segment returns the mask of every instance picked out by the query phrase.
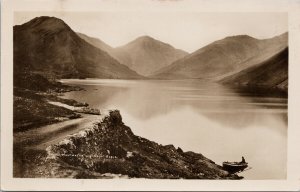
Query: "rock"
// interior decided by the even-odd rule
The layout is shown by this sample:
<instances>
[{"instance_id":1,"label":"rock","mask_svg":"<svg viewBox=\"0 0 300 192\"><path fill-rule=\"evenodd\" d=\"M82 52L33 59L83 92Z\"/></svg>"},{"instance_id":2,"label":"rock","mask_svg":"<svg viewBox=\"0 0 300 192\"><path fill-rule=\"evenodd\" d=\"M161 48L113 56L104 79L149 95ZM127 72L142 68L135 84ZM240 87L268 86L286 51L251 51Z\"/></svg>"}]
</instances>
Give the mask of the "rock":
<instances>
[{"instance_id":1,"label":"rock","mask_svg":"<svg viewBox=\"0 0 300 192\"><path fill-rule=\"evenodd\" d=\"M63 162L62 167L65 164L82 169L90 173L94 172L98 174L110 173L115 174L127 175L132 178L134 177L138 178L173 179L185 178L186 179L240 179L240 177L234 174L232 175L225 171L221 167L202 155L194 152L183 152L181 148L176 149L173 145L168 145L164 146L135 135L132 132L123 122L119 110L111 111L102 121L92 128L85 130L86 134L81 132L72 136L71 140L75 147L62 143L51 147L53 154L77 154L74 156L66 158L58 155L59 161Z\"/></svg>"},{"instance_id":2,"label":"rock","mask_svg":"<svg viewBox=\"0 0 300 192\"><path fill-rule=\"evenodd\" d=\"M77 113L73 114L68 117L69 119L73 119L80 118L82 116L79 114L75 114Z\"/></svg>"},{"instance_id":3,"label":"rock","mask_svg":"<svg viewBox=\"0 0 300 192\"><path fill-rule=\"evenodd\" d=\"M183 153L183 151L179 146L177 149L178 154L179 153Z\"/></svg>"},{"instance_id":4,"label":"rock","mask_svg":"<svg viewBox=\"0 0 300 192\"><path fill-rule=\"evenodd\" d=\"M88 114L99 115L101 114L99 109L95 109L87 107L83 107L81 108L73 110L75 111L75 112Z\"/></svg>"}]
</instances>

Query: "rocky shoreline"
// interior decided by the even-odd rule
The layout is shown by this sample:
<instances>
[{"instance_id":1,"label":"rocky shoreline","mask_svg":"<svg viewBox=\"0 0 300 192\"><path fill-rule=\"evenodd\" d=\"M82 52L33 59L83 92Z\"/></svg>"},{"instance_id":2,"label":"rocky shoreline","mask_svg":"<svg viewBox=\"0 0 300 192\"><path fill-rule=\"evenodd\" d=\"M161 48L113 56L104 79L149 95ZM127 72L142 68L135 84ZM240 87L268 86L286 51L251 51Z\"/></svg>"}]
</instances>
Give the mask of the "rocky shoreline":
<instances>
[{"instance_id":1,"label":"rocky shoreline","mask_svg":"<svg viewBox=\"0 0 300 192\"><path fill-rule=\"evenodd\" d=\"M137 178L162 179L243 179L237 175L229 173L209 159L198 153L184 151L171 145L164 146L135 135L123 122L119 110L111 111L106 115L100 114L100 110L89 108L87 103L81 103L74 100L64 99L59 96L65 92L70 91L83 91L78 87L72 87L50 81L38 75L25 76L27 80L35 80L37 78L43 81L43 86L32 86L37 84L35 83L26 88L27 84L15 84L14 91L14 149L13 153L14 165L14 177L21 178L79 178L83 179L104 178ZM89 114L86 116L100 115L97 122L93 126L83 127L86 125L81 125L84 120L80 114ZM76 131L78 125L70 123L78 118L80 118L77 124L83 126L81 131ZM68 125L61 129L57 126L59 122ZM51 125L47 130L42 130L46 125ZM91 122L90 118L85 118L85 122ZM46 145L54 136L55 140ZM70 131L73 132L70 136ZM39 147L42 145L46 147ZM60 135L58 139L56 137Z\"/></svg>"},{"instance_id":2,"label":"rocky shoreline","mask_svg":"<svg viewBox=\"0 0 300 192\"><path fill-rule=\"evenodd\" d=\"M74 178L86 179L103 178L137 178L160 179L243 179L235 174L230 174L221 167L201 154L192 152L184 152L181 148L176 148L172 145L161 145L133 134L130 128L123 124L119 110L111 111L98 122L84 130L69 136L63 140L56 144L50 145L45 151L31 150L27 153L33 161L27 162L27 169L31 171L25 171L23 177Z\"/></svg>"},{"instance_id":3,"label":"rocky shoreline","mask_svg":"<svg viewBox=\"0 0 300 192\"><path fill-rule=\"evenodd\" d=\"M29 73L18 74L18 75L14 76L14 93L13 91L14 99L14 132L20 132L29 130L34 129L39 127L56 123L67 120L79 118L83 115L80 114L87 114L100 115L100 110L88 107L88 103L82 103L75 100L69 99L65 99L60 97L66 92L75 91L84 91L81 87L65 85L55 80L50 80L41 75L37 74Z\"/></svg>"}]
</instances>

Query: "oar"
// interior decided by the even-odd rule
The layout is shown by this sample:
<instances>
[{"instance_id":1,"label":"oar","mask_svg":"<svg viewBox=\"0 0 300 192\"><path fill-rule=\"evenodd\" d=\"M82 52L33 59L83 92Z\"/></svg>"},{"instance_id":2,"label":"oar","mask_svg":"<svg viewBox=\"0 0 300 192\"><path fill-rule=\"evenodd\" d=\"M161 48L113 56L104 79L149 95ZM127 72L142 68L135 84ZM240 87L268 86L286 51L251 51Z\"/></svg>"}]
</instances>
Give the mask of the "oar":
<instances>
[{"instance_id":1,"label":"oar","mask_svg":"<svg viewBox=\"0 0 300 192\"><path fill-rule=\"evenodd\" d=\"M242 171L241 172L247 171L253 168L251 167L247 167L249 168L245 169Z\"/></svg>"}]
</instances>

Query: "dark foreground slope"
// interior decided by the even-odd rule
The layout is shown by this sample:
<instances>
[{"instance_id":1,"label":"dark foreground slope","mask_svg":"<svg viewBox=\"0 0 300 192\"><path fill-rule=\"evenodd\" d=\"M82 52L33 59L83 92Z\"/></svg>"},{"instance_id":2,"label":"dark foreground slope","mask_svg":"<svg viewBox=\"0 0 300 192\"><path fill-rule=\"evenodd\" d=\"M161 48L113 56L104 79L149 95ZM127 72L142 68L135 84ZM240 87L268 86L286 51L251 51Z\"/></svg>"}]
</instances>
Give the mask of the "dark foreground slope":
<instances>
[{"instance_id":1,"label":"dark foreground slope","mask_svg":"<svg viewBox=\"0 0 300 192\"><path fill-rule=\"evenodd\" d=\"M44 77L38 74L28 73L24 73L21 75L14 75L14 85L13 96L14 100L13 105L13 128L14 132L24 131L29 129L36 128L40 126L59 122L62 119L71 119L80 117L81 116L70 110L65 108L52 105L47 102L48 99L54 100L59 99L55 96L58 94L69 91L82 90L78 87L71 87L60 83L55 81L50 81ZM69 104L79 104L75 101L71 101L72 103L69 102Z\"/></svg>"},{"instance_id":2,"label":"dark foreground slope","mask_svg":"<svg viewBox=\"0 0 300 192\"><path fill-rule=\"evenodd\" d=\"M192 152L183 152L180 148L176 148L172 145L163 146L133 134L129 127L123 124L119 111L112 111L101 122L96 124L92 127L73 135L58 143L50 146L44 151L35 150L34 146L27 147L28 151L23 158L32 160L27 162L23 162L23 168L27 169L22 171L22 175L15 175L18 177L57 177L80 178L107 178L115 176L134 178L151 178L164 179L168 178L205 179L241 179L237 175L228 173L222 169L222 167L216 164L202 155Z\"/></svg>"},{"instance_id":3,"label":"dark foreground slope","mask_svg":"<svg viewBox=\"0 0 300 192\"><path fill-rule=\"evenodd\" d=\"M261 63L241 71L235 74L225 78L220 81L225 84L243 86L253 87L272 88L278 88L287 91L288 87L288 47L282 51L264 62Z\"/></svg>"},{"instance_id":4,"label":"dark foreground slope","mask_svg":"<svg viewBox=\"0 0 300 192\"><path fill-rule=\"evenodd\" d=\"M42 17L38 17L22 25L14 26L14 73L19 74L23 72L34 72L49 76L61 78L122 78L126 79L131 78L138 78L142 77L135 72L131 70L126 66L121 64L105 52L100 49L93 46L82 39L63 21L57 18L44 16Z\"/></svg>"}]
</instances>

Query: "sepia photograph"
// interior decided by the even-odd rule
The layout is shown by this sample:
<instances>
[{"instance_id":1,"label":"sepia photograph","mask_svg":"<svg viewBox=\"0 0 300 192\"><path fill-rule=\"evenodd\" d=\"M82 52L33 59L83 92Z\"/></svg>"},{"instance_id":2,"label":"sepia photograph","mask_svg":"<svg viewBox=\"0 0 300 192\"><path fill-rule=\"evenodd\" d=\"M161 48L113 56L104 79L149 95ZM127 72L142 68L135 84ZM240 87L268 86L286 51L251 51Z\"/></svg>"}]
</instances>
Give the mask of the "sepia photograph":
<instances>
[{"instance_id":1,"label":"sepia photograph","mask_svg":"<svg viewBox=\"0 0 300 192\"><path fill-rule=\"evenodd\" d=\"M194 13L188 14L152 13L31 13L16 12L14 16L14 104L14 177L23 177L112 178L116 177L170 179L286 179L287 128L288 50L287 13ZM173 43L182 47L175 47L167 42ZM191 35L199 33L199 37ZM115 43L110 46L107 42Z\"/></svg>"},{"instance_id":2,"label":"sepia photograph","mask_svg":"<svg viewBox=\"0 0 300 192\"><path fill-rule=\"evenodd\" d=\"M289 44L291 40L288 11L179 11L164 11L160 8L155 11L84 10L79 11L61 8L48 10L23 10L17 9L11 13L11 75L11 121L10 133L4 137L11 137L11 179L70 179L74 181L133 181L137 180L178 181L191 181L196 182L212 180L267 181L284 181L288 180L290 126L289 119L290 95L295 93L289 90L290 84ZM140 1L146 4L176 4L182 1L150 1ZM118 1L109 1L116 5Z\"/></svg>"}]
</instances>

